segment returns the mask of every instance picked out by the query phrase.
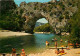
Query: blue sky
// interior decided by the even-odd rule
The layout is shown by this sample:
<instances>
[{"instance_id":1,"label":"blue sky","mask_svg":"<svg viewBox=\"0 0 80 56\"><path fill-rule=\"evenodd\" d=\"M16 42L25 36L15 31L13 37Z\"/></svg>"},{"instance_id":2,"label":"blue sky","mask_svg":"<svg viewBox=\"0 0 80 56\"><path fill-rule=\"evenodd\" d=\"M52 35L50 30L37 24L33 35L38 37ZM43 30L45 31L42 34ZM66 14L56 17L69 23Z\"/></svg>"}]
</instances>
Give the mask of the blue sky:
<instances>
[{"instance_id":1,"label":"blue sky","mask_svg":"<svg viewBox=\"0 0 80 56\"><path fill-rule=\"evenodd\" d=\"M44 18L39 19L37 22L46 23L48 23L48 21Z\"/></svg>"},{"instance_id":2,"label":"blue sky","mask_svg":"<svg viewBox=\"0 0 80 56\"><path fill-rule=\"evenodd\" d=\"M19 6L20 3L25 1L26 3L33 2L43 2L41 3L46 2L52 1L50 0L14 0L15 3ZM56 0L58 1L60 0Z\"/></svg>"},{"instance_id":3,"label":"blue sky","mask_svg":"<svg viewBox=\"0 0 80 56\"><path fill-rule=\"evenodd\" d=\"M43 2L41 3L45 2L49 2L51 0L14 0L14 2L18 5L22 2L26 1L25 2L27 3L32 2Z\"/></svg>"}]
</instances>

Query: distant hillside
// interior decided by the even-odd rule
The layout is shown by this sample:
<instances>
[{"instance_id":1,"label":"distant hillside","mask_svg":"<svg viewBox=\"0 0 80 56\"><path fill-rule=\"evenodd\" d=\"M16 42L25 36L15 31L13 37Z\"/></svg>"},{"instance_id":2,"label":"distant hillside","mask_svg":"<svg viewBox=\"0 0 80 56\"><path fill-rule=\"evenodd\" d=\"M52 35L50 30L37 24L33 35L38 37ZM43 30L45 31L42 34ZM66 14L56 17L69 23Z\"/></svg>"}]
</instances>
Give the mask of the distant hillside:
<instances>
[{"instance_id":1,"label":"distant hillside","mask_svg":"<svg viewBox=\"0 0 80 56\"><path fill-rule=\"evenodd\" d=\"M47 23L36 22L35 28L36 27L46 24Z\"/></svg>"}]
</instances>

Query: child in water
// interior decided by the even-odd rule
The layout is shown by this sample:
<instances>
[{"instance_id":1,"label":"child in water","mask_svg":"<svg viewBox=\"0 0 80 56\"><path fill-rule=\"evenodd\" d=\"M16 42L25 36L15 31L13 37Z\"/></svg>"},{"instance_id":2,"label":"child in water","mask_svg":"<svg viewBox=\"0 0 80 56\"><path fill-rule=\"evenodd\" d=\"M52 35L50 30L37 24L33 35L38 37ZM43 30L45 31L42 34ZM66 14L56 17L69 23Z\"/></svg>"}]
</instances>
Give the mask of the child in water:
<instances>
[{"instance_id":1,"label":"child in water","mask_svg":"<svg viewBox=\"0 0 80 56\"><path fill-rule=\"evenodd\" d=\"M46 46L49 46L49 42L47 40L46 42Z\"/></svg>"}]
</instances>

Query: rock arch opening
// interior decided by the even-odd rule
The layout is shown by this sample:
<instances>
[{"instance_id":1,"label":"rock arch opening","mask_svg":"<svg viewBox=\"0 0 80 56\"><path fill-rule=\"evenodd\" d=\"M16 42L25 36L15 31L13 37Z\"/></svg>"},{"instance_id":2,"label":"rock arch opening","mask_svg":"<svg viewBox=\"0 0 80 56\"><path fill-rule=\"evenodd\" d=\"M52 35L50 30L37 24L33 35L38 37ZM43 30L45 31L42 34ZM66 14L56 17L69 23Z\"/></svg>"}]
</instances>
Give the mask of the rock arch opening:
<instances>
[{"instance_id":1,"label":"rock arch opening","mask_svg":"<svg viewBox=\"0 0 80 56\"><path fill-rule=\"evenodd\" d=\"M40 18L40 19L36 21L35 27L37 27L45 24L49 22L44 18Z\"/></svg>"},{"instance_id":2,"label":"rock arch opening","mask_svg":"<svg viewBox=\"0 0 80 56\"><path fill-rule=\"evenodd\" d=\"M45 19L47 18L41 18L37 20L33 31L34 33L37 32L42 32L46 31L45 28L48 23L49 22Z\"/></svg>"},{"instance_id":3,"label":"rock arch opening","mask_svg":"<svg viewBox=\"0 0 80 56\"><path fill-rule=\"evenodd\" d=\"M34 28L38 25L35 24L39 23L44 24L49 23L48 19L45 17L39 15L37 16L38 17L34 16L31 18L27 16L25 16L26 18L25 25L24 26L26 34L27 33L35 33L33 32ZM42 21L42 22L41 23L41 21Z\"/></svg>"}]
</instances>

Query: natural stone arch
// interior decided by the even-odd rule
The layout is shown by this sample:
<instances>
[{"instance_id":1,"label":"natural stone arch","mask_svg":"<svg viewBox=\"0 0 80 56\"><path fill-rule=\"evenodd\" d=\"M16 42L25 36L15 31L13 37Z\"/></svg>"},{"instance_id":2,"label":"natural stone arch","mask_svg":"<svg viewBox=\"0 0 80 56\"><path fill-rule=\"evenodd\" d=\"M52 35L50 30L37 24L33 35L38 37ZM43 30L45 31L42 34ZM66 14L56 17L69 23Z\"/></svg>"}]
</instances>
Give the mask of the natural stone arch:
<instances>
[{"instance_id":1,"label":"natural stone arch","mask_svg":"<svg viewBox=\"0 0 80 56\"><path fill-rule=\"evenodd\" d=\"M24 28L25 27L26 32L31 33L33 33L34 28L37 20L41 19L39 18L44 18L50 23L49 19L46 14L45 16L44 13L40 12L42 13L36 13L36 15L32 17L31 17L26 14L25 17L26 19L25 24Z\"/></svg>"},{"instance_id":2,"label":"natural stone arch","mask_svg":"<svg viewBox=\"0 0 80 56\"><path fill-rule=\"evenodd\" d=\"M33 31L36 21L41 18L46 18L46 19L49 23L55 30L56 32L57 28L62 27L64 27L67 23L68 19L67 21L67 18L64 17L61 21L59 21L59 17L63 15L65 15L66 12L69 12L69 15L72 16L73 14L74 13L78 10L73 8L77 8L75 7L67 7L69 6L65 3L67 2L62 2L66 9L66 10L60 7L62 6L58 4L61 4L57 2L53 2L43 3L35 2L29 3L23 2L19 5L21 6L19 7L15 10L15 14L16 12L17 14L23 16L21 17L25 17L26 21L25 19L25 23L24 27L25 31L29 33L33 33ZM57 5L56 6L56 4L57 4Z\"/></svg>"}]
</instances>

